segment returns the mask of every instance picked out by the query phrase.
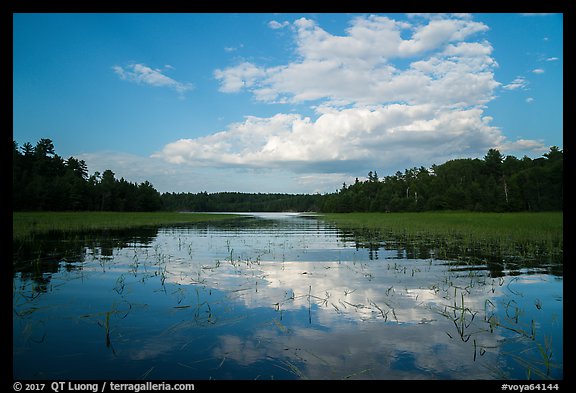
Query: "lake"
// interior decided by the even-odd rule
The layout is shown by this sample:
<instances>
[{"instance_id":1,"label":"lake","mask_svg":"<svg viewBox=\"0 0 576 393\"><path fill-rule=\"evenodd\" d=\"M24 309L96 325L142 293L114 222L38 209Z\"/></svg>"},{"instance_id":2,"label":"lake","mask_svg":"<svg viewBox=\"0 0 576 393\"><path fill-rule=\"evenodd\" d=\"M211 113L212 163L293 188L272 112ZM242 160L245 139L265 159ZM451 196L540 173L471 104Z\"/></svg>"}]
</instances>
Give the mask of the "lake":
<instances>
[{"instance_id":1,"label":"lake","mask_svg":"<svg viewBox=\"0 0 576 393\"><path fill-rule=\"evenodd\" d=\"M36 238L33 244L15 244L13 279L13 375L15 379L175 380L398 379L563 379L563 277L561 264L538 260L526 264L510 259L499 262L453 258L438 259L433 246L416 254L403 245L385 238L367 242L350 230L343 230L312 215L280 213L251 214L229 221L88 233L64 237L54 233Z\"/></svg>"}]
</instances>

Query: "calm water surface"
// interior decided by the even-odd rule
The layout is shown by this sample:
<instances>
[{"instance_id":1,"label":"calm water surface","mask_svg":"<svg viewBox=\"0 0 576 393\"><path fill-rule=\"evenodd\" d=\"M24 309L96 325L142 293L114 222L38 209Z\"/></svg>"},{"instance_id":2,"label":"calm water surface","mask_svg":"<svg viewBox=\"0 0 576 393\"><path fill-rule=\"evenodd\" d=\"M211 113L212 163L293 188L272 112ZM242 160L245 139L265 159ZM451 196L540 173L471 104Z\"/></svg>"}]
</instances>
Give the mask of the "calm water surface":
<instances>
[{"instance_id":1,"label":"calm water surface","mask_svg":"<svg viewBox=\"0 0 576 393\"><path fill-rule=\"evenodd\" d=\"M227 222L123 231L73 239L50 238L20 248L32 250L16 256L13 283L13 374L15 379L163 379L527 379L563 379L563 279L561 267L545 264L516 265L475 263L435 259L433 250L417 258L385 241L365 245L352 235L313 217L290 214L258 214ZM40 245L43 254L33 254Z\"/></svg>"}]
</instances>

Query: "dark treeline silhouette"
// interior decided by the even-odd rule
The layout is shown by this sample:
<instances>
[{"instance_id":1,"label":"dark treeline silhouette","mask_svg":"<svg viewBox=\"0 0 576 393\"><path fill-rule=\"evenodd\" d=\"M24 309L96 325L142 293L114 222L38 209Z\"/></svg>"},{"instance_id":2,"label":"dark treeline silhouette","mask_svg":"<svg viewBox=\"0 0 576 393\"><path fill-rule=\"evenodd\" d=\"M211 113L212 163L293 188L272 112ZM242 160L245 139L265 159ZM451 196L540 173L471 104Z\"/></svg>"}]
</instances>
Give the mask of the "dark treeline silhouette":
<instances>
[{"instance_id":1,"label":"dark treeline silhouette","mask_svg":"<svg viewBox=\"0 0 576 393\"><path fill-rule=\"evenodd\" d=\"M555 145L542 157L534 159L526 157L503 156L497 149L490 149L482 159L454 159L430 168L416 167L380 179L376 171L368 173L368 179L349 185L344 184L340 190L329 194L242 193L238 192L160 193L148 181L138 184L115 178L111 169L88 177L88 169L84 161L71 157L65 160L54 152L54 145L50 139L42 139L34 146L27 142L20 147L13 141L13 211L38 210L169 211L269 212L275 211L368 212L390 212L448 210L491 211L563 211L563 152Z\"/></svg>"},{"instance_id":2,"label":"dark treeline silhouette","mask_svg":"<svg viewBox=\"0 0 576 393\"><path fill-rule=\"evenodd\" d=\"M319 211L322 205L323 196L319 194L293 194L271 193L255 193L223 192L213 193L202 192L198 193L162 193L163 208L166 210L177 211L232 212L285 212L292 211L296 212Z\"/></svg>"},{"instance_id":3,"label":"dark treeline silhouette","mask_svg":"<svg viewBox=\"0 0 576 393\"><path fill-rule=\"evenodd\" d=\"M111 170L105 170L102 174L95 172L92 176L88 176L88 171L85 161L71 157L66 160L55 153L53 142L49 139L42 139L34 146L27 142L20 147L13 140L13 211L35 211L39 210L54 211L72 211L76 210L95 211L153 211L161 209L161 200L160 195L148 181L138 184L129 182L124 179L115 179L114 174Z\"/></svg>"},{"instance_id":4,"label":"dark treeline silhouette","mask_svg":"<svg viewBox=\"0 0 576 393\"><path fill-rule=\"evenodd\" d=\"M505 159L497 149L490 149L483 159L454 159L440 165L434 165L429 169L423 167L410 169L379 179L376 172L369 172L367 181L357 181L351 185L344 185L338 192L326 196L321 210L325 212L390 212L448 210L490 211L494 212L513 211L556 211L563 210L563 152L554 146L542 158L532 159L525 157L521 159L509 155Z\"/></svg>"}]
</instances>

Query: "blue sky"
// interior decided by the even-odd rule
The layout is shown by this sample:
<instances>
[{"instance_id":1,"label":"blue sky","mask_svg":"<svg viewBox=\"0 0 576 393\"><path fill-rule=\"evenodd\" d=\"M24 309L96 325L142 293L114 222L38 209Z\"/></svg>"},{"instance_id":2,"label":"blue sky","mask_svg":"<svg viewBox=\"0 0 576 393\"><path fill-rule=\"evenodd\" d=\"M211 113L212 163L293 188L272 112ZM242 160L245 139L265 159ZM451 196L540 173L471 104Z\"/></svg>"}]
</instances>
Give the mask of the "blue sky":
<instances>
[{"instance_id":1,"label":"blue sky","mask_svg":"<svg viewBox=\"0 0 576 393\"><path fill-rule=\"evenodd\" d=\"M119 177L134 182L150 181L160 192L240 191L241 192L329 193L375 169L381 177L415 166L429 166L454 158L483 157L489 148L497 148L505 155L539 157L554 145L563 147L563 14L269 14L265 13L219 14L25 14L13 16L13 139L20 144L51 138L59 155L86 160L90 174L110 168Z\"/></svg>"}]
</instances>

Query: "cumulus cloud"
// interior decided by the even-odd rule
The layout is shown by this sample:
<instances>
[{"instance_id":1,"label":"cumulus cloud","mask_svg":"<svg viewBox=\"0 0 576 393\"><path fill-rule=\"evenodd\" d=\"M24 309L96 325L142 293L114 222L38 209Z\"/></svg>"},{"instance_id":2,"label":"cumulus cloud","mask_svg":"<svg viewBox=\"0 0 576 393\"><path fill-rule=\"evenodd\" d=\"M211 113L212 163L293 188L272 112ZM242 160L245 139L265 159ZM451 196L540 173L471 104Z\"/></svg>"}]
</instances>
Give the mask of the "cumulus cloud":
<instances>
[{"instance_id":1,"label":"cumulus cloud","mask_svg":"<svg viewBox=\"0 0 576 393\"><path fill-rule=\"evenodd\" d=\"M482 116L481 109L451 110L440 110L429 104L416 105L392 104L373 108L352 108L324 113L315 120L298 114L278 114L270 118L247 117L244 122L232 124L227 130L196 139L181 139L166 145L155 157L160 157L171 163L188 163L198 166L238 166L262 168L290 168L295 171L341 172L343 168L364 170L367 162L374 167L390 166L400 162L420 162L444 155L448 152L466 154L484 151L493 146L502 143L504 139L496 128L489 126L491 118Z\"/></svg>"},{"instance_id":2,"label":"cumulus cloud","mask_svg":"<svg viewBox=\"0 0 576 393\"><path fill-rule=\"evenodd\" d=\"M325 31L312 20L301 18L294 22L296 50L301 59L287 64L268 68L246 62L215 72L214 76L220 83L220 90L225 92L247 90L253 93L256 99L265 102L286 102L297 103L322 99L342 104L378 104L398 101L416 104L436 100L453 105L457 103L464 106L488 102L491 98L491 92L498 84L493 78L492 68L497 65L491 57L492 48L488 42L462 42L467 38L488 29L484 24L463 19L433 20L423 26L414 26L385 17L373 15L365 18L359 17L354 19L345 36L335 36ZM417 57L410 67L403 69L394 66L393 60ZM413 31L411 39L403 39L401 34L406 31Z\"/></svg>"},{"instance_id":3,"label":"cumulus cloud","mask_svg":"<svg viewBox=\"0 0 576 393\"><path fill-rule=\"evenodd\" d=\"M181 139L168 144L153 155L171 163L201 166L289 169L304 176L310 173L361 173L366 169L392 168L396 170L411 166L436 163L459 156L478 156L492 147L505 146L507 141L498 128L490 125L491 118L484 115L484 106L494 98L494 90L501 85L494 78L494 69L499 66L492 56L492 46L481 35L489 29L487 25L472 20L469 15L453 16L440 15L408 18L409 22L396 20L383 16L372 15L353 18L344 35L335 35L328 32L311 19L301 18L290 24L295 43L293 60L280 65L266 66L248 61L213 71L221 92L228 93L247 91L258 101L265 103L308 104L315 109L314 117L295 113L281 113L268 117L246 116L244 120L211 135L192 139ZM520 77L503 88L511 90L524 87L527 81ZM272 28L284 25L277 22L269 24Z\"/></svg>"},{"instance_id":4,"label":"cumulus cloud","mask_svg":"<svg viewBox=\"0 0 576 393\"><path fill-rule=\"evenodd\" d=\"M193 85L191 83L179 82L169 77L163 73L161 69L154 69L142 64L131 64L125 67L116 65L112 67L113 71L123 80L129 81L134 83L139 84L157 87L166 87L175 90L179 95L183 97L185 93L193 89ZM165 68L171 70L175 68L170 65L166 65Z\"/></svg>"}]
</instances>

